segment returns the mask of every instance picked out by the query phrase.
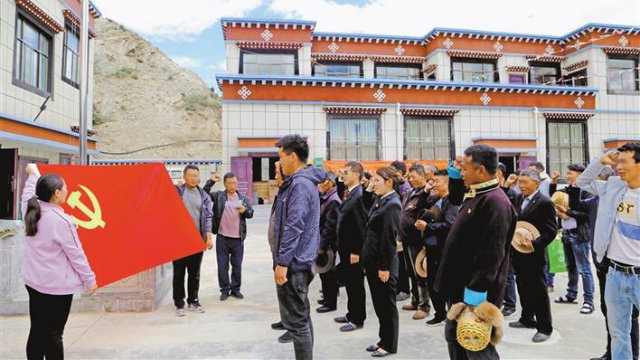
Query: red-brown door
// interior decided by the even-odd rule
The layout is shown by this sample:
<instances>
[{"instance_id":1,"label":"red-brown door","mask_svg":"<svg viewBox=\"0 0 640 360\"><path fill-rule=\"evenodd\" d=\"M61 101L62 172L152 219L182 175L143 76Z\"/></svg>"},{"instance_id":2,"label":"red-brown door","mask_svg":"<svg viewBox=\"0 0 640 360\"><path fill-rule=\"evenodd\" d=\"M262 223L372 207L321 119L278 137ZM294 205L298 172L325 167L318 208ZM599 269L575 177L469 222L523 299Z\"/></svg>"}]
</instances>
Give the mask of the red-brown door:
<instances>
[{"instance_id":1,"label":"red-brown door","mask_svg":"<svg viewBox=\"0 0 640 360\"><path fill-rule=\"evenodd\" d=\"M253 201L252 186L253 175L252 158L247 156L243 157L231 157L231 170L236 176L238 180L238 191L243 194L247 196L251 202Z\"/></svg>"}]
</instances>

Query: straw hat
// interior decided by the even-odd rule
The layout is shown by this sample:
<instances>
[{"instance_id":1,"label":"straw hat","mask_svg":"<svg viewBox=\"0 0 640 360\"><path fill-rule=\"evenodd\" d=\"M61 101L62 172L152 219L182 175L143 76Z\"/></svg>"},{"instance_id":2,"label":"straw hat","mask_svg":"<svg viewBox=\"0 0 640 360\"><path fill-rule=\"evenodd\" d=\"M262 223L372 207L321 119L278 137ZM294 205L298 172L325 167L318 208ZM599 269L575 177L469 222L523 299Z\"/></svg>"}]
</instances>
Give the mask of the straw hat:
<instances>
[{"instance_id":1,"label":"straw hat","mask_svg":"<svg viewBox=\"0 0 640 360\"><path fill-rule=\"evenodd\" d=\"M556 191L551 197L551 201L552 201L554 205L559 205L565 208L569 208L569 195L566 193L562 191Z\"/></svg>"},{"instance_id":2,"label":"straw hat","mask_svg":"<svg viewBox=\"0 0 640 360\"><path fill-rule=\"evenodd\" d=\"M428 273L427 272L427 260L426 262L427 257L426 248L423 248L417 255L414 267L417 276L418 276L422 278L426 278Z\"/></svg>"},{"instance_id":3,"label":"straw hat","mask_svg":"<svg viewBox=\"0 0 640 360\"><path fill-rule=\"evenodd\" d=\"M534 252L532 241L540 236L540 232L535 226L528 222L524 221L517 221L516 227L513 238L511 243L514 248L519 252L525 254Z\"/></svg>"}]
</instances>

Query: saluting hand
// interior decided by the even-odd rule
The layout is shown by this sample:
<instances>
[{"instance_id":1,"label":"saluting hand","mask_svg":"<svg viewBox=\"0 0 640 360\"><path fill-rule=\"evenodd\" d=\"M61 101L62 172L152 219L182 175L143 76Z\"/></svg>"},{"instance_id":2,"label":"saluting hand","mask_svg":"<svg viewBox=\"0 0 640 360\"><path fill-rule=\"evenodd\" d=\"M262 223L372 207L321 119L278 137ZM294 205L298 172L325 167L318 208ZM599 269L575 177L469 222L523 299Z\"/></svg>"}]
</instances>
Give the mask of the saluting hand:
<instances>
[{"instance_id":1,"label":"saluting hand","mask_svg":"<svg viewBox=\"0 0 640 360\"><path fill-rule=\"evenodd\" d=\"M601 156L600 160L601 164L606 165L614 166L618 164L619 153L615 151L610 151Z\"/></svg>"}]
</instances>

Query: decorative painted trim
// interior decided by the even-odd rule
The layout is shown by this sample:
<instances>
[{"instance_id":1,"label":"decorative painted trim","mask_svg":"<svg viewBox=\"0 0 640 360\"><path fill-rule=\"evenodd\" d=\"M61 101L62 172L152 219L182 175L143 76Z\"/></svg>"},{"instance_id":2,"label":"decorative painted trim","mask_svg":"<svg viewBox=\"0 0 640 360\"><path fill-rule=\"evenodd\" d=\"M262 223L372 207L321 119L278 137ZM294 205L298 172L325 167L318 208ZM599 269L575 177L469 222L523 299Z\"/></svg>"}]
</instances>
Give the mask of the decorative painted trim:
<instances>
[{"instance_id":1,"label":"decorative painted trim","mask_svg":"<svg viewBox=\"0 0 640 360\"><path fill-rule=\"evenodd\" d=\"M527 73L530 71L530 67L528 66L508 66L507 65L506 70L508 73Z\"/></svg>"},{"instance_id":2,"label":"decorative painted trim","mask_svg":"<svg viewBox=\"0 0 640 360\"><path fill-rule=\"evenodd\" d=\"M563 68L566 72L572 72L576 70L580 69L587 66L588 64L588 60L583 60L569 65Z\"/></svg>"},{"instance_id":3,"label":"decorative painted trim","mask_svg":"<svg viewBox=\"0 0 640 360\"><path fill-rule=\"evenodd\" d=\"M535 54L529 54L525 56L529 61L548 62L555 63L559 63L565 60L565 56L551 55L545 55L543 56Z\"/></svg>"},{"instance_id":4,"label":"decorative painted trim","mask_svg":"<svg viewBox=\"0 0 640 360\"><path fill-rule=\"evenodd\" d=\"M454 116L459 113L460 109L451 109L429 108L408 108L404 107L400 109L400 110L403 115L416 116L431 116L446 117L450 117Z\"/></svg>"},{"instance_id":5,"label":"decorative painted trim","mask_svg":"<svg viewBox=\"0 0 640 360\"><path fill-rule=\"evenodd\" d=\"M482 51L458 50L450 50L446 52L450 57L469 58L492 59L496 60L500 58L503 54L499 53Z\"/></svg>"},{"instance_id":6,"label":"decorative painted trim","mask_svg":"<svg viewBox=\"0 0 640 360\"><path fill-rule=\"evenodd\" d=\"M16 0L15 4L33 16L37 19L50 30L56 33L64 31L64 26L57 22L53 17L49 15L43 10L34 2L30 0Z\"/></svg>"},{"instance_id":7,"label":"decorative painted trim","mask_svg":"<svg viewBox=\"0 0 640 360\"><path fill-rule=\"evenodd\" d=\"M318 32L313 34L312 38L316 41L340 41L359 43L373 43L396 44L421 45L425 45L425 41L423 37L414 37L400 36L386 35L366 34L344 33L328 33Z\"/></svg>"},{"instance_id":8,"label":"decorative painted trim","mask_svg":"<svg viewBox=\"0 0 640 360\"><path fill-rule=\"evenodd\" d=\"M264 41L266 42L258 41L239 41L235 43L239 48L244 49L278 49L295 50L301 48L304 44L301 42L270 42Z\"/></svg>"},{"instance_id":9,"label":"decorative painted trim","mask_svg":"<svg viewBox=\"0 0 640 360\"><path fill-rule=\"evenodd\" d=\"M607 138L602 140L603 142L622 141L631 141L629 142L636 141L640 141L640 137L616 137L612 138Z\"/></svg>"},{"instance_id":10,"label":"decorative painted trim","mask_svg":"<svg viewBox=\"0 0 640 360\"><path fill-rule=\"evenodd\" d=\"M559 119L582 120L586 120L590 118L595 115L595 113L577 112L543 112L543 116L547 119Z\"/></svg>"},{"instance_id":11,"label":"decorative painted trim","mask_svg":"<svg viewBox=\"0 0 640 360\"><path fill-rule=\"evenodd\" d=\"M328 114L351 115L379 115L387 111L387 107L323 107L323 110Z\"/></svg>"},{"instance_id":12,"label":"decorative painted trim","mask_svg":"<svg viewBox=\"0 0 640 360\"><path fill-rule=\"evenodd\" d=\"M612 46L605 46L604 48L603 46L603 51L608 54L614 54L633 55L640 55L640 48L636 47L632 47Z\"/></svg>"},{"instance_id":13,"label":"decorative painted trim","mask_svg":"<svg viewBox=\"0 0 640 360\"><path fill-rule=\"evenodd\" d=\"M162 163L166 165L177 165L194 164L199 165L218 164L222 164L222 160L218 159L117 159L115 160L92 160L90 165L122 165L133 164L156 163Z\"/></svg>"},{"instance_id":14,"label":"decorative painted trim","mask_svg":"<svg viewBox=\"0 0 640 360\"><path fill-rule=\"evenodd\" d=\"M426 58L419 56L400 56L378 55L368 55L369 58L375 62L394 63L409 63L418 64L424 62Z\"/></svg>"},{"instance_id":15,"label":"decorative painted trim","mask_svg":"<svg viewBox=\"0 0 640 360\"><path fill-rule=\"evenodd\" d=\"M423 71L425 75L429 75L436 71L437 67L437 64L430 64L424 69L423 70Z\"/></svg>"},{"instance_id":16,"label":"decorative painted trim","mask_svg":"<svg viewBox=\"0 0 640 360\"><path fill-rule=\"evenodd\" d=\"M81 27L81 23L80 19L72 10L68 9L64 9L62 12L65 19L72 23L75 26L79 28ZM89 26L89 38L94 38L98 35L93 27Z\"/></svg>"},{"instance_id":17,"label":"decorative painted trim","mask_svg":"<svg viewBox=\"0 0 640 360\"><path fill-rule=\"evenodd\" d=\"M414 80L376 79L327 77L303 77L299 76L291 77L263 76L231 75L215 75L220 88L226 83L231 84L260 84L304 86L357 87L384 88L439 90L496 92L509 93L566 95L587 96L595 96L599 89L583 87L553 86L546 86L514 84L486 83L474 83Z\"/></svg>"},{"instance_id":18,"label":"decorative painted trim","mask_svg":"<svg viewBox=\"0 0 640 360\"><path fill-rule=\"evenodd\" d=\"M311 56L312 61L362 61L366 59L368 55L358 54L347 54L325 53L312 53Z\"/></svg>"}]
</instances>

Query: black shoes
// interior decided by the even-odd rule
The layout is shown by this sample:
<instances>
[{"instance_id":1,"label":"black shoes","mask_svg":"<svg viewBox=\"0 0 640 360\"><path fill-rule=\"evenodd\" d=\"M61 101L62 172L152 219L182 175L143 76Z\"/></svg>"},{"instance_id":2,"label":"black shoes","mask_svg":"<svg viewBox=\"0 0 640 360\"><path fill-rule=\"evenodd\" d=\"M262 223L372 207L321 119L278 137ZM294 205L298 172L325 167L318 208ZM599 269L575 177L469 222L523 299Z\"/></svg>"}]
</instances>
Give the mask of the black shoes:
<instances>
[{"instance_id":1,"label":"black shoes","mask_svg":"<svg viewBox=\"0 0 640 360\"><path fill-rule=\"evenodd\" d=\"M316 309L316 312L319 313L325 313L338 310L336 309L338 308L325 306L324 305Z\"/></svg>"},{"instance_id":2,"label":"black shoes","mask_svg":"<svg viewBox=\"0 0 640 360\"><path fill-rule=\"evenodd\" d=\"M285 330L284 326L283 326L282 322L278 321L280 322L272 323L271 325L271 329L276 330Z\"/></svg>"}]
</instances>

